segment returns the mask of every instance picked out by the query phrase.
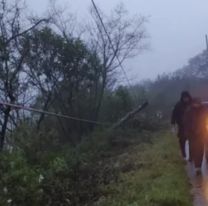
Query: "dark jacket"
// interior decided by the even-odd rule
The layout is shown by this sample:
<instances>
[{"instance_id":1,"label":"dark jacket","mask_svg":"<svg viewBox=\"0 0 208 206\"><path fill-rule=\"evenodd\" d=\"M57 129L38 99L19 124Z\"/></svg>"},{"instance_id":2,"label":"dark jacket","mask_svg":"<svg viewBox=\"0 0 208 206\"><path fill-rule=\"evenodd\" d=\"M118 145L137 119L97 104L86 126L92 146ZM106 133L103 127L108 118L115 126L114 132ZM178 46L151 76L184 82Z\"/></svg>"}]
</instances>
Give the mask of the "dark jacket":
<instances>
[{"instance_id":1,"label":"dark jacket","mask_svg":"<svg viewBox=\"0 0 208 206\"><path fill-rule=\"evenodd\" d=\"M189 105L190 104L186 104L181 101L179 101L175 106L172 113L171 120L171 124L177 124L179 126L183 126L183 118L185 111Z\"/></svg>"},{"instance_id":2,"label":"dark jacket","mask_svg":"<svg viewBox=\"0 0 208 206\"><path fill-rule=\"evenodd\" d=\"M185 112L184 117L183 123L184 127L185 135L191 139L199 138L200 137L202 139L206 138L208 136L207 121L208 115L208 111L206 107L202 105L200 107L194 108L193 106L189 106Z\"/></svg>"},{"instance_id":3,"label":"dark jacket","mask_svg":"<svg viewBox=\"0 0 208 206\"><path fill-rule=\"evenodd\" d=\"M192 99L191 95L187 91L183 91L181 94L181 98L180 100L175 106L172 113L171 120L171 124L176 124L180 127L179 128L183 127L183 118L185 111L187 108L191 103ZM187 103L186 104L183 100L184 97L187 97L191 100Z\"/></svg>"}]
</instances>

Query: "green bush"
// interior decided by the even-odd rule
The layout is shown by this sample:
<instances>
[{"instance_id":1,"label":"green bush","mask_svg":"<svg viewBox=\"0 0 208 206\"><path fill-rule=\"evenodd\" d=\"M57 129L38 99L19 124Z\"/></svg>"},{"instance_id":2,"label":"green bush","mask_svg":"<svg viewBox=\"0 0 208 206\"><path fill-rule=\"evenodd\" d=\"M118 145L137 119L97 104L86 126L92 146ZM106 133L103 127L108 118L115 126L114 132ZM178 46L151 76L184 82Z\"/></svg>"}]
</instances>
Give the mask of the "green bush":
<instances>
[{"instance_id":1,"label":"green bush","mask_svg":"<svg viewBox=\"0 0 208 206\"><path fill-rule=\"evenodd\" d=\"M0 187L2 190L0 193L0 205L37 205L41 202L42 191L41 189L40 180L41 174L38 168L34 168L27 164L26 160L21 153L17 153L11 154L5 153L0 155L0 161Z\"/></svg>"},{"instance_id":2,"label":"green bush","mask_svg":"<svg viewBox=\"0 0 208 206\"><path fill-rule=\"evenodd\" d=\"M76 147L73 147L69 145L59 146L59 149L54 150L54 147L47 141L48 147L45 151L38 147L37 141L33 139L34 135L39 140L38 134L32 133L30 137L28 132L27 140L24 147L15 148L11 154L7 152L0 154L0 172L1 176L0 183L0 188L2 188L0 195L0 205L15 205L19 206L38 205L46 205L53 206L64 205L62 206L90 205L99 198L102 194L101 186L114 182L118 179L118 172L116 168L114 168L113 163L108 163L104 154L112 150L109 139L111 136L97 132L97 133L84 139L82 143ZM46 141L48 136L45 133ZM29 144L31 148L31 151L28 146ZM51 135L49 131L49 136Z\"/></svg>"}]
</instances>

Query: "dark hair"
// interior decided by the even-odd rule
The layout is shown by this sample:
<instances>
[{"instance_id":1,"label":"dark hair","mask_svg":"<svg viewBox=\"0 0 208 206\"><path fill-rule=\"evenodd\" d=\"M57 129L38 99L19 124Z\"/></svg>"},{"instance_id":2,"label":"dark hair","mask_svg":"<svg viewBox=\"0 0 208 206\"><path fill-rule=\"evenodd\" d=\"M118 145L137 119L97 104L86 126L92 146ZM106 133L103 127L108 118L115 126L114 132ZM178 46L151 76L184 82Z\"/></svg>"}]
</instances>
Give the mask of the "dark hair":
<instances>
[{"instance_id":1,"label":"dark hair","mask_svg":"<svg viewBox=\"0 0 208 206\"><path fill-rule=\"evenodd\" d=\"M183 91L181 94L181 102L183 99L184 98L188 97L191 101L192 99L192 98L189 92L187 91Z\"/></svg>"}]
</instances>

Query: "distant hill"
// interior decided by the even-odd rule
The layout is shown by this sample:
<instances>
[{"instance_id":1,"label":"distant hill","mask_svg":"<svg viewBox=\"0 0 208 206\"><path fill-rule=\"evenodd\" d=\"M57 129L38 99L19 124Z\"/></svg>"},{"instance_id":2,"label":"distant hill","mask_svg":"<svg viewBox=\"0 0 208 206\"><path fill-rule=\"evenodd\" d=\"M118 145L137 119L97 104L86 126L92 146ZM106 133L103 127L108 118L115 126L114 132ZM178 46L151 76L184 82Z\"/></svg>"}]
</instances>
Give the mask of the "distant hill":
<instances>
[{"instance_id":1,"label":"distant hill","mask_svg":"<svg viewBox=\"0 0 208 206\"><path fill-rule=\"evenodd\" d=\"M201 98L204 102L208 100L208 51L206 50L197 55L190 59L188 63L180 69L172 73L158 75L158 78L154 81L148 82L144 82L143 86L145 93L145 97L150 101L150 105L148 111L153 114L156 111L162 111L164 115L168 118L170 117L170 113L173 107L180 97L181 92L185 90L189 91L192 95L192 96ZM138 93L139 93L138 87L137 89Z\"/></svg>"},{"instance_id":2,"label":"distant hill","mask_svg":"<svg viewBox=\"0 0 208 206\"><path fill-rule=\"evenodd\" d=\"M181 77L186 78L194 78L192 77L203 79L208 77L208 51L206 50L201 53L190 59L188 64L181 69L180 69L173 73L173 76Z\"/></svg>"}]
</instances>

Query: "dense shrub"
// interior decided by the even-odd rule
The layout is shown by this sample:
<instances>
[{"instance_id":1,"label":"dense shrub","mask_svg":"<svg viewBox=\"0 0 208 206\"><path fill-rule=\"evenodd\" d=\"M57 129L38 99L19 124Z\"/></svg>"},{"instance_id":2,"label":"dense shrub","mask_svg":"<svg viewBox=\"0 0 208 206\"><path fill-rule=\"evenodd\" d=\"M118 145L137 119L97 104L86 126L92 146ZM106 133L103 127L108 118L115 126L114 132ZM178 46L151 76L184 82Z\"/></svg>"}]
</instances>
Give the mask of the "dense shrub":
<instances>
[{"instance_id":1,"label":"dense shrub","mask_svg":"<svg viewBox=\"0 0 208 206\"><path fill-rule=\"evenodd\" d=\"M21 145L21 148L15 147L12 152L7 152L0 154L0 186L1 190L0 195L0 205L15 205L20 206L37 205L60 206L58 205L74 206L91 205L106 193L102 186L119 181L120 172L128 171L134 168L133 163L125 162L118 163L118 157L126 151L130 146L144 142L151 143L149 132L145 131L138 133L138 130L127 130L123 129L115 131L98 131L83 139L81 143L74 148L70 144L60 145L54 148L54 142L44 141L42 139L41 147L38 147L38 143L35 139L39 139L44 136L47 141L50 137L55 140L57 137L52 131L44 134L33 133L29 134L30 129L25 127L26 131L21 134L27 135L27 142L25 146ZM16 139L22 139L18 134Z\"/></svg>"},{"instance_id":2,"label":"dense shrub","mask_svg":"<svg viewBox=\"0 0 208 206\"><path fill-rule=\"evenodd\" d=\"M0 194L0 205L37 205L41 202L42 192L40 184L41 178L41 174L38 168L32 167L28 165L25 157L20 153L16 152L12 154L5 153L0 155L0 172L1 176L0 181L0 186L1 190Z\"/></svg>"}]
</instances>

